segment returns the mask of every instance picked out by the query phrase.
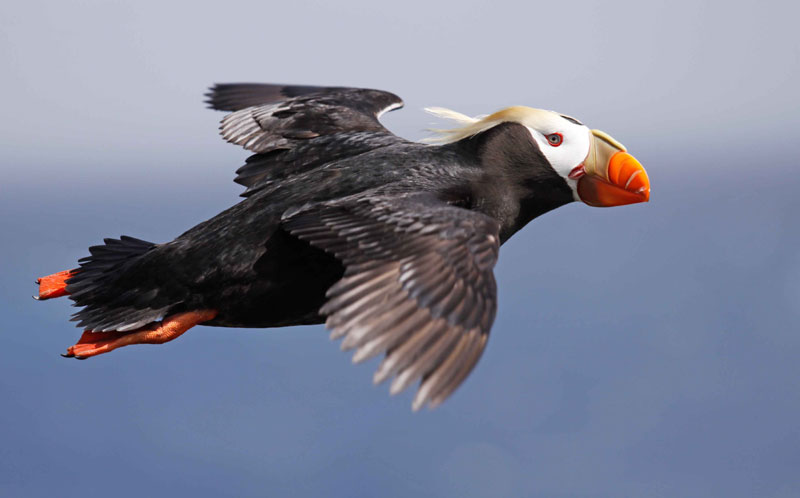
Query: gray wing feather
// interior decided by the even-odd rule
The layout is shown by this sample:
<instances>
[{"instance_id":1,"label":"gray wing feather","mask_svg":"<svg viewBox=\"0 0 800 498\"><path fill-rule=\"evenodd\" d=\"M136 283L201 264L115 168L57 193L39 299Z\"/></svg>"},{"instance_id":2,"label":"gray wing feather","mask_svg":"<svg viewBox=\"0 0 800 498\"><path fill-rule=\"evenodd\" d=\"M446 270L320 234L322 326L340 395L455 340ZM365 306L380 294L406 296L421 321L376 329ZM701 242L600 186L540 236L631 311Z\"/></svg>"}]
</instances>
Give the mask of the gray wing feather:
<instances>
[{"instance_id":1,"label":"gray wing feather","mask_svg":"<svg viewBox=\"0 0 800 498\"><path fill-rule=\"evenodd\" d=\"M290 148L294 141L312 139L320 136L342 133L367 132L391 133L378 122L378 117L385 112L402 107L403 103L399 97L389 92L371 89L316 87L288 87L277 85L262 85L264 92L247 98L246 102L252 102L258 99L258 95L264 95L264 102L241 108L234 105L221 108L226 109L234 108L238 109L223 118L220 129L224 139L257 153ZM284 88L306 88L308 92L296 96L281 98ZM211 101L222 99L217 86L212 88L210 96ZM268 93L267 88L276 88Z\"/></svg>"},{"instance_id":2,"label":"gray wing feather","mask_svg":"<svg viewBox=\"0 0 800 498\"><path fill-rule=\"evenodd\" d=\"M402 107L403 103L398 96L381 90L335 87L294 86L259 84L225 84L212 87L207 97L211 108L235 111L223 118L220 128L223 139L256 153L237 172L236 182L249 188L243 195L249 195L270 183L334 160L353 156L373 149L404 141L381 126L378 117L385 112Z\"/></svg>"},{"instance_id":3,"label":"gray wing feather","mask_svg":"<svg viewBox=\"0 0 800 498\"><path fill-rule=\"evenodd\" d=\"M304 95L334 91L343 89L339 87L306 86L296 85L249 83L230 83L226 84L214 84L206 94L206 102L211 109L226 111L235 111L249 107L281 101Z\"/></svg>"},{"instance_id":4,"label":"gray wing feather","mask_svg":"<svg viewBox=\"0 0 800 498\"><path fill-rule=\"evenodd\" d=\"M411 194L400 196L370 197L332 202L307 209L284 220L284 225L293 235L333 254L343 262L346 268L343 278L329 289L326 303L320 310L334 339L342 338L342 350L355 349L353 361L358 362L382 353L386 355L375 374L374 381L380 383L394 376L389 392L394 394L421 380L413 405L415 411L427 403L433 408L446 399L469 374L483 351L496 311L496 285L492 271L499 251L499 227L496 221L481 214L448 205L427 194Z\"/></svg>"}]
</instances>

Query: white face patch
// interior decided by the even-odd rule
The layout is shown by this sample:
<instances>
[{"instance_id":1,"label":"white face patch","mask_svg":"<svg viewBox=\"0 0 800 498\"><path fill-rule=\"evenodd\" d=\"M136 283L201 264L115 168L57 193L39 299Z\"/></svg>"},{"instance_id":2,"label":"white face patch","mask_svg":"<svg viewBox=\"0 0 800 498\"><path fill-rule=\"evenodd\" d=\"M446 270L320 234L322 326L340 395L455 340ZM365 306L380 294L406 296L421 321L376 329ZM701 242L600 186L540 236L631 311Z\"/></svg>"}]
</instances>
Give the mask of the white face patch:
<instances>
[{"instance_id":1,"label":"white face patch","mask_svg":"<svg viewBox=\"0 0 800 498\"><path fill-rule=\"evenodd\" d=\"M591 137L591 132L588 127L571 121L554 112L549 112L548 119L544 119L537 123L536 127L526 126L545 157L556 172L563 177L573 191L573 195L576 200L580 200L577 194L577 180L569 179L569 173L576 167L583 163L589 152ZM560 134L560 142L556 147L550 140L559 140L551 136Z\"/></svg>"},{"instance_id":2,"label":"white face patch","mask_svg":"<svg viewBox=\"0 0 800 498\"><path fill-rule=\"evenodd\" d=\"M553 169L565 180L572 190L574 199L580 200L577 191L577 180L568 178L571 171L586 160L592 140L592 131L576 120L552 111L537 109L524 106L511 106L487 116L472 118L448 109L438 108L425 109L438 117L452 119L463 125L453 129L433 130L441 135L427 141L435 143L453 143L466 138L474 136L504 122L519 123L526 127Z\"/></svg>"}]
</instances>

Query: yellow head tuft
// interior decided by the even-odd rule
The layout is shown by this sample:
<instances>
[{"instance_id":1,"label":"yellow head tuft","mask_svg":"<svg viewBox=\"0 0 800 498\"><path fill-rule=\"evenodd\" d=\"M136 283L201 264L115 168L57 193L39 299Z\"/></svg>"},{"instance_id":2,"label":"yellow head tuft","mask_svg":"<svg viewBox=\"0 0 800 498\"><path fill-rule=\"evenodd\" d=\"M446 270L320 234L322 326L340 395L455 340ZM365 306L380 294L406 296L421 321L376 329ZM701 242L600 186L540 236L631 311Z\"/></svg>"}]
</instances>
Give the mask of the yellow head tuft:
<instances>
[{"instance_id":1,"label":"yellow head tuft","mask_svg":"<svg viewBox=\"0 0 800 498\"><path fill-rule=\"evenodd\" d=\"M501 110L487 116L470 117L458 112L444 108L438 107L425 108L425 111L437 117L452 120L463 125L452 129L430 129L439 135L425 139L424 142L441 144L452 143L473 136L505 122L515 122L533 128L543 128L558 119L559 114L549 111L523 106L513 106Z\"/></svg>"}]
</instances>

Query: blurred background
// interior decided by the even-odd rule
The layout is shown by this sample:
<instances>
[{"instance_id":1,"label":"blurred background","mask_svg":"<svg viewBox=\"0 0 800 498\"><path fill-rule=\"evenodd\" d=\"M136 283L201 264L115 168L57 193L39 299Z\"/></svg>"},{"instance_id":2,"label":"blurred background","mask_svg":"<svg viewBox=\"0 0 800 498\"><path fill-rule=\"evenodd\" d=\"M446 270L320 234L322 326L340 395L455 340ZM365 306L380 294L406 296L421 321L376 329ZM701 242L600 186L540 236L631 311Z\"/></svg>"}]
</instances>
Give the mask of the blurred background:
<instances>
[{"instance_id":1,"label":"blurred background","mask_svg":"<svg viewBox=\"0 0 800 498\"><path fill-rule=\"evenodd\" d=\"M477 2L225 2L6 1L0 7L1 114L0 127L0 299L4 353L0 362L0 496L303 496L800 497L800 253L798 160L800 43L795 27L800 8L790 2ZM411 393L389 398L386 387L370 386L377 360L354 367L321 326L260 330L199 327L169 345L127 348L82 363L58 357L81 334L69 321L70 301L34 302L34 278L73 267L90 245L124 234L162 243L238 201L233 175L248 153L217 137L219 113L204 109L202 94L211 83L241 81L358 86L390 90L405 98L406 108L383 118L392 131L417 141L436 123L420 109L435 104L478 115L517 103L565 112L620 139L647 168L653 187L651 203L607 210L572 204L537 219L504 246L496 272L500 291L499 311L487 350L474 372L448 402L435 411L410 412Z\"/></svg>"}]
</instances>

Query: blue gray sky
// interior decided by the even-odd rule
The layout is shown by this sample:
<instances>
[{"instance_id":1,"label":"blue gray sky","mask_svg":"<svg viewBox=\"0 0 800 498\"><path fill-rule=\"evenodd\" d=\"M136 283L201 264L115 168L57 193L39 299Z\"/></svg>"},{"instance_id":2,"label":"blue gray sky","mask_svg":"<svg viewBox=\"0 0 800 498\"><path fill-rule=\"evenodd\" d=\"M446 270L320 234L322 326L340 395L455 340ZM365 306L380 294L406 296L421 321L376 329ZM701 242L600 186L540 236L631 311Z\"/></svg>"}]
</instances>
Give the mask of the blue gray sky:
<instances>
[{"instance_id":1,"label":"blue gray sky","mask_svg":"<svg viewBox=\"0 0 800 498\"><path fill-rule=\"evenodd\" d=\"M794 28L800 9L787 1L734 6L727 2L404 2L393 7L373 2L44 2L0 4L0 82L4 119L0 120L0 297L6 353L0 363L0 496L361 496L568 497L665 496L795 497L800 493L800 363L800 254L798 157L800 42ZM558 110L613 134L647 167L654 190L650 204L608 209L569 205L535 221L503 247L497 270L501 306L486 353L466 383L438 410L411 414L409 394L392 397L370 384L375 362L354 367L321 326L260 330L198 328L167 345L131 347L81 363L58 357L80 334L69 322L70 302L35 303L33 278L73 266L101 238L123 234L163 242L236 202L240 188L230 180L248 154L217 137L219 114L203 108L201 95L210 83L252 81L363 86L391 90L405 98L407 108L384 117L399 135L419 140L435 122L420 109L434 104L480 115L514 103Z\"/></svg>"}]
</instances>

